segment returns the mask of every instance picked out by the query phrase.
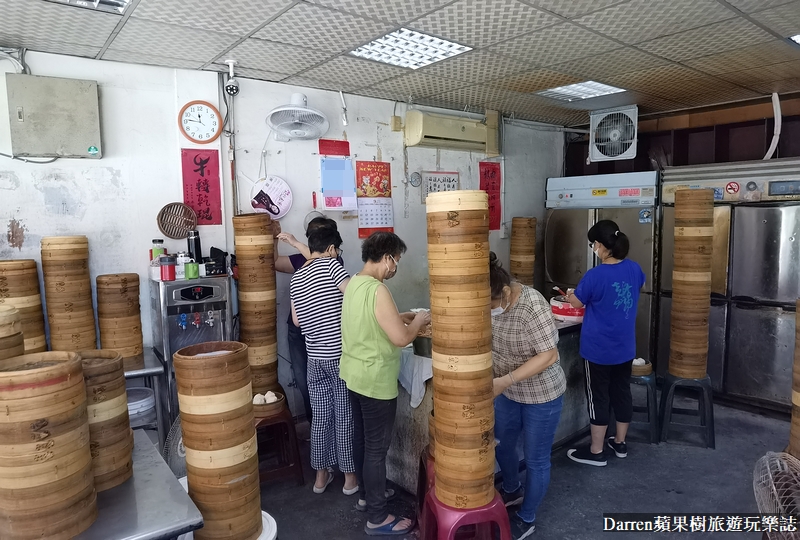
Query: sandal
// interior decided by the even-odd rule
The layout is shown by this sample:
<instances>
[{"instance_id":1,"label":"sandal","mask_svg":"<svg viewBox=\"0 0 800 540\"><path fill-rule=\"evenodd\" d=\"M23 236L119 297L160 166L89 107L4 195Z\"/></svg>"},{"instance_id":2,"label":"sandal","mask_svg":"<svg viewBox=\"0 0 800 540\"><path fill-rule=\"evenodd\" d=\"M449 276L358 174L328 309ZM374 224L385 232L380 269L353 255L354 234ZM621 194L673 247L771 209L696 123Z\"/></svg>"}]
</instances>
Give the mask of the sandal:
<instances>
[{"instance_id":1,"label":"sandal","mask_svg":"<svg viewBox=\"0 0 800 540\"><path fill-rule=\"evenodd\" d=\"M393 521L379 527L371 528L366 523L364 528L365 532L368 536L397 536L410 534L416 524L411 519L411 525L404 529L395 530L394 527L403 520L408 519L401 516L395 516Z\"/></svg>"},{"instance_id":2,"label":"sandal","mask_svg":"<svg viewBox=\"0 0 800 540\"><path fill-rule=\"evenodd\" d=\"M316 494L320 494L324 493L326 489L332 482L334 478L333 472L329 470L328 471L328 478L324 486L320 488L316 487L316 485L313 486L313 492Z\"/></svg>"},{"instance_id":3,"label":"sandal","mask_svg":"<svg viewBox=\"0 0 800 540\"><path fill-rule=\"evenodd\" d=\"M396 499L397 495L393 489L387 488L385 492L385 495L387 502ZM363 505L361 504L362 500L359 500L355 505L355 509L360 512L367 512L367 507L365 500Z\"/></svg>"}]
</instances>

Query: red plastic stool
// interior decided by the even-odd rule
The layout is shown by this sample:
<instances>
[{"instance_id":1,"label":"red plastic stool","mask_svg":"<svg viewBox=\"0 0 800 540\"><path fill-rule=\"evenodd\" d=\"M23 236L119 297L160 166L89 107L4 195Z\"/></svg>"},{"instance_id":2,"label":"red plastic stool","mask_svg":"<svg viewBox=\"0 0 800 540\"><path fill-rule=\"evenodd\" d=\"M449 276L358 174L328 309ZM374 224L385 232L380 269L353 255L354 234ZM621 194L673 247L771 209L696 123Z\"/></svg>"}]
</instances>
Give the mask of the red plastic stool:
<instances>
[{"instance_id":1,"label":"red plastic stool","mask_svg":"<svg viewBox=\"0 0 800 540\"><path fill-rule=\"evenodd\" d=\"M482 507L470 509L457 509L443 504L435 495L435 490L431 489L425 497L424 512L424 521L421 525L421 540L455 540L456 534L461 527L476 525L481 538L492 538L492 524L496 522L500 531L500 540L512 540L507 510L500 495L496 492L493 500L488 504Z\"/></svg>"}]
</instances>

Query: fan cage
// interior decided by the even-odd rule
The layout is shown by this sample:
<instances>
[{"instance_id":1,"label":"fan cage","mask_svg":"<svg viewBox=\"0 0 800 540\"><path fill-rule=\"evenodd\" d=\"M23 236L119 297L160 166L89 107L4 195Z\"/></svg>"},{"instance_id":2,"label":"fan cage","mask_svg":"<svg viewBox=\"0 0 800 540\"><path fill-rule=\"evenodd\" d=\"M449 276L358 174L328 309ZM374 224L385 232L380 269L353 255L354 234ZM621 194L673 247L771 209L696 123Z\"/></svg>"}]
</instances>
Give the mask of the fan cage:
<instances>
[{"instance_id":1,"label":"fan cage","mask_svg":"<svg viewBox=\"0 0 800 540\"><path fill-rule=\"evenodd\" d=\"M621 112L616 112L605 115L598 123L594 131L594 144L599 152L608 157L617 157L628 151L634 143L636 135L636 126L633 120L628 114Z\"/></svg>"},{"instance_id":2,"label":"fan cage","mask_svg":"<svg viewBox=\"0 0 800 540\"><path fill-rule=\"evenodd\" d=\"M759 459L755 466L753 476L753 488L759 512L763 514L776 514L800 516L800 460L789 454L770 452ZM770 540L795 540L800 536L798 532L770 531L763 533Z\"/></svg>"}]
</instances>

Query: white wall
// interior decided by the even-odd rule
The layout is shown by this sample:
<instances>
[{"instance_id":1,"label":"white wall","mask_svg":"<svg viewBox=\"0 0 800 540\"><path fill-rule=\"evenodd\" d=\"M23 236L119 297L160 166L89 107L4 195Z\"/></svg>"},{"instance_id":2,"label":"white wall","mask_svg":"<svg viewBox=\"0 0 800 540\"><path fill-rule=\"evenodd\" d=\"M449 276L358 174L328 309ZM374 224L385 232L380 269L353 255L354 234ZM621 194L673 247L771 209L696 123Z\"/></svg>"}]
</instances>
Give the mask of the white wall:
<instances>
[{"instance_id":1,"label":"white wall","mask_svg":"<svg viewBox=\"0 0 800 540\"><path fill-rule=\"evenodd\" d=\"M5 235L0 235L0 258L39 258L39 238L56 234L86 234L90 239L92 275L119 272L138 272L145 281L150 239L161 236L154 219L159 209L168 202L181 201L180 148L192 145L178 133L176 118L182 104L196 98L218 103L217 74L98 61L30 52L27 58L34 74L98 80L104 152L103 160L61 160L50 165L34 165L0 158L0 220L4 229L13 222L24 226L26 236L22 248L10 248ZM353 159L391 162L395 231L409 246L396 277L389 284L401 310L428 305L425 207L420 201L420 190L403 182L411 172L431 170L459 171L462 189L478 189L478 153L403 147L401 132L392 132L389 126L394 102L347 95L349 126L342 126L339 93L240 79L241 90L236 99L236 153L242 210L249 212L250 183L243 176L257 180L261 153L268 131L265 119L271 108L288 103L292 92L307 93L309 105L326 113L332 125L325 138L350 140ZM506 125L504 158L506 221L519 214L544 218L544 178L559 175L563 158L562 133ZM319 189L319 159L316 141L279 142L271 139L267 144L267 173L283 177L293 190L294 206L281 221L282 229L303 238L303 219L312 209L311 192ZM234 213L227 138L223 137L210 147L221 148L225 225L200 228L205 252L213 245L233 252L233 233L229 221ZM342 213L328 212L339 224L344 241L346 269L353 274L361 268L357 221L342 219ZM286 359L285 324L288 314L288 276L279 276L279 354ZM508 262L508 239L493 231L490 242L502 260ZM143 329L147 345L151 339L149 301L143 286ZM281 361L280 376L285 387L291 379L288 364ZM186 248L183 241L166 241L171 251ZM291 254L291 248L281 244L281 254ZM396 112L402 116L406 106L399 104Z\"/></svg>"}]
</instances>

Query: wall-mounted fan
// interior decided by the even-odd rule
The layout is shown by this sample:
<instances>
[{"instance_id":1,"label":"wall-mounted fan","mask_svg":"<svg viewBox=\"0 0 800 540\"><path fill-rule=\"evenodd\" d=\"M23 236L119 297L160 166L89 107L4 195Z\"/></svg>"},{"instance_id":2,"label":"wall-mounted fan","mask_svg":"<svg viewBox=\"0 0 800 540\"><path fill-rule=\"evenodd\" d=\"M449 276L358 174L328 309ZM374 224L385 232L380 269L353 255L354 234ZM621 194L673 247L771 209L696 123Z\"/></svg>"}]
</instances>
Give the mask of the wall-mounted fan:
<instances>
[{"instance_id":1,"label":"wall-mounted fan","mask_svg":"<svg viewBox=\"0 0 800 540\"><path fill-rule=\"evenodd\" d=\"M620 108L594 111L590 113L590 137L589 160L592 162L631 159L636 156L638 125L638 107L634 105Z\"/></svg>"},{"instance_id":2,"label":"wall-mounted fan","mask_svg":"<svg viewBox=\"0 0 800 540\"><path fill-rule=\"evenodd\" d=\"M299 93L294 93L291 97L291 103L275 108L268 114L266 121L274 134L276 140L284 141L297 140L312 140L321 138L329 129L329 121L323 113L315 109L308 107L306 95Z\"/></svg>"}]
</instances>

